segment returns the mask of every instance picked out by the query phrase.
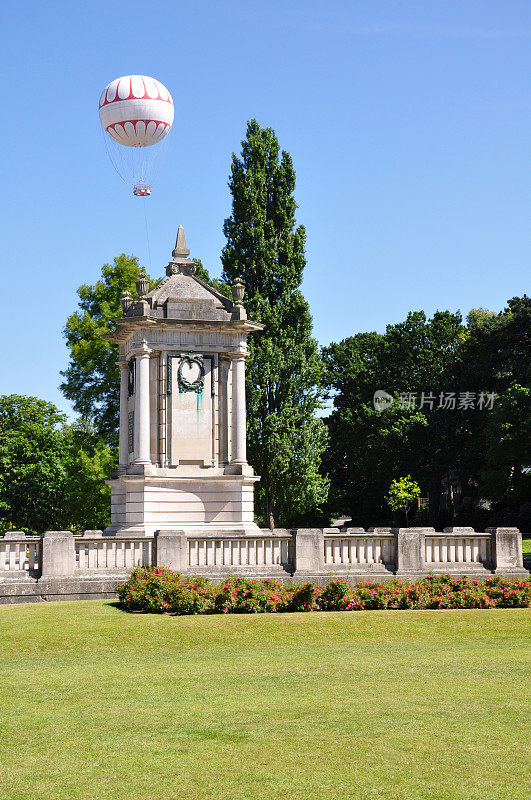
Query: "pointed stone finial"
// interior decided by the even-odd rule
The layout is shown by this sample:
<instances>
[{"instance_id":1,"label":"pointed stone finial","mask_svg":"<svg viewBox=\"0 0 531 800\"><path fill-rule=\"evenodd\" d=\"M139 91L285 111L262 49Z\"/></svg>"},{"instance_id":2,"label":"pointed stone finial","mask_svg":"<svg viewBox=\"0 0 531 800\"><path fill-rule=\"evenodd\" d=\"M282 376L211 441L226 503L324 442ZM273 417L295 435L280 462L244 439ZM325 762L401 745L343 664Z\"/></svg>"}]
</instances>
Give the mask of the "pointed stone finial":
<instances>
[{"instance_id":1,"label":"pointed stone finial","mask_svg":"<svg viewBox=\"0 0 531 800\"><path fill-rule=\"evenodd\" d=\"M175 247L172 252L172 261L166 266L166 274L169 276L177 274L194 275L196 270L195 262L188 258L190 251L187 247L185 237L183 225L179 225Z\"/></svg>"},{"instance_id":2,"label":"pointed stone finial","mask_svg":"<svg viewBox=\"0 0 531 800\"><path fill-rule=\"evenodd\" d=\"M183 226L179 225L176 241L175 247L172 253L174 259L182 258L186 258L189 256L190 252L186 245L185 235Z\"/></svg>"}]
</instances>

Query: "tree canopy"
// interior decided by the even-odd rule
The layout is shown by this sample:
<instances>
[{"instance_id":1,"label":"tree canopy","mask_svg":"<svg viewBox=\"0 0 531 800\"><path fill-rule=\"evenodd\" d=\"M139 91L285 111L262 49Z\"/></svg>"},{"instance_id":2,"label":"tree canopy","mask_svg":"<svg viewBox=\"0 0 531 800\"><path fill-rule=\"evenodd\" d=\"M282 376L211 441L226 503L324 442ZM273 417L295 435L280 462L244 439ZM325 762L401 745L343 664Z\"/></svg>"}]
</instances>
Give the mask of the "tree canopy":
<instances>
[{"instance_id":1,"label":"tree canopy","mask_svg":"<svg viewBox=\"0 0 531 800\"><path fill-rule=\"evenodd\" d=\"M525 498L529 498L530 434L528 422L531 324L530 301L526 296L509 300L506 308L498 314L481 309L471 311L465 324L459 313L437 312L428 320L423 312L411 312L404 322L388 326L385 333L360 333L325 348L323 352L334 408L327 421L331 440L323 462L332 480L329 512L350 513L357 523L368 525L390 521L383 500L389 481L409 473L429 500L429 521L439 527L461 519L463 523L482 525L488 517L493 522L528 525ZM376 408L373 401L376 390L387 392L395 401L387 408Z\"/></svg>"},{"instance_id":2,"label":"tree canopy","mask_svg":"<svg viewBox=\"0 0 531 800\"><path fill-rule=\"evenodd\" d=\"M327 480L320 472L321 455L326 444L326 427L316 414L322 406L322 369L318 346L312 335L312 320L308 305L300 290L305 264L305 228L296 224L295 173L291 157L285 150L281 152L275 132L270 128L261 128L255 119L248 123L240 157L233 154L229 186L232 197L232 214L224 223L224 232L227 240L222 253L223 278L228 284L241 277L247 289L244 303L249 317L264 324L264 330L250 337L247 364L247 425L249 461L261 477L255 496L258 512L269 525L290 524L306 513L314 511L327 497Z\"/></svg>"},{"instance_id":3,"label":"tree canopy","mask_svg":"<svg viewBox=\"0 0 531 800\"><path fill-rule=\"evenodd\" d=\"M105 482L116 462L116 455L97 435L88 421L80 420L72 425L66 424L66 416L50 403L35 397L11 395L0 397L0 528L33 532L68 529L76 530L105 528L110 522L110 491Z\"/></svg>"}]
</instances>

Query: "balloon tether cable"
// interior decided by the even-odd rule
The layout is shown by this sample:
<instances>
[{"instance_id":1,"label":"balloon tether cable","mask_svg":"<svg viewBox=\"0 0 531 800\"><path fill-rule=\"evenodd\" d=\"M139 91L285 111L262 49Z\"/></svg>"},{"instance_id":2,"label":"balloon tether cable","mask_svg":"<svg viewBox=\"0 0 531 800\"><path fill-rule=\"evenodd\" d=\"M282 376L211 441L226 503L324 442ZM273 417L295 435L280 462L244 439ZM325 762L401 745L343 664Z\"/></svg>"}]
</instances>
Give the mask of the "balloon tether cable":
<instances>
[{"instance_id":1,"label":"balloon tether cable","mask_svg":"<svg viewBox=\"0 0 531 800\"><path fill-rule=\"evenodd\" d=\"M144 208L144 214L146 233L147 246L148 254L149 270L151 275L152 269L151 258L150 245L148 225L146 206L146 202L147 196L143 198L142 204Z\"/></svg>"}]
</instances>

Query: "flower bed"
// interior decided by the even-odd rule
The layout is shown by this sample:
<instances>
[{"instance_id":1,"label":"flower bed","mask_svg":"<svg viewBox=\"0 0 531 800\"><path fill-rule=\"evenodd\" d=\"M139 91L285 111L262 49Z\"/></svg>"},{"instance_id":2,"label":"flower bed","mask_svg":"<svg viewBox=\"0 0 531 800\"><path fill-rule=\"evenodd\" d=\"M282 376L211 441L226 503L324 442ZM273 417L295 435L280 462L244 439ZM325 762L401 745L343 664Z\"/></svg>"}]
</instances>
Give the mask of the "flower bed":
<instances>
[{"instance_id":1,"label":"flower bed","mask_svg":"<svg viewBox=\"0 0 531 800\"><path fill-rule=\"evenodd\" d=\"M274 580L255 580L244 578L231 578L216 584L201 576L187 576L160 568L137 569L132 572L129 581L116 589L123 610L147 613L195 614L218 613L257 613L329 611L351 611L381 609L444 609L529 607L531 603L531 578L511 580L502 576L492 576L483 581L465 576L431 575L418 580L412 584L397 580L378 583L360 583L353 587L346 581L334 579L322 588L312 583L286 585Z\"/></svg>"}]
</instances>

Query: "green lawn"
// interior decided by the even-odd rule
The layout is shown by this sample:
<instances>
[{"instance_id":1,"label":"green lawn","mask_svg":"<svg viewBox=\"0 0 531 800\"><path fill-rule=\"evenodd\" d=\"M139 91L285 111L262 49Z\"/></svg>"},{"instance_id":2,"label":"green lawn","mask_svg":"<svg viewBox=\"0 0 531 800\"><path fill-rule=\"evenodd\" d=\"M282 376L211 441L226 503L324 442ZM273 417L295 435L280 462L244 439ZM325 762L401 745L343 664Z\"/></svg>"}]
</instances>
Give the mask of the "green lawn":
<instances>
[{"instance_id":1,"label":"green lawn","mask_svg":"<svg viewBox=\"0 0 531 800\"><path fill-rule=\"evenodd\" d=\"M178 798L201 800L370 800L521 800L529 798L524 779L529 755L528 695L530 614L529 610L317 613L258 616L167 617L124 614L106 601L0 607L0 726L1 800L167 800Z\"/></svg>"},{"instance_id":2,"label":"green lawn","mask_svg":"<svg viewBox=\"0 0 531 800\"><path fill-rule=\"evenodd\" d=\"M522 541L522 546L523 554L526 555L531 555L531 537L525 537Z\"/></svg>"}]
</instances>

